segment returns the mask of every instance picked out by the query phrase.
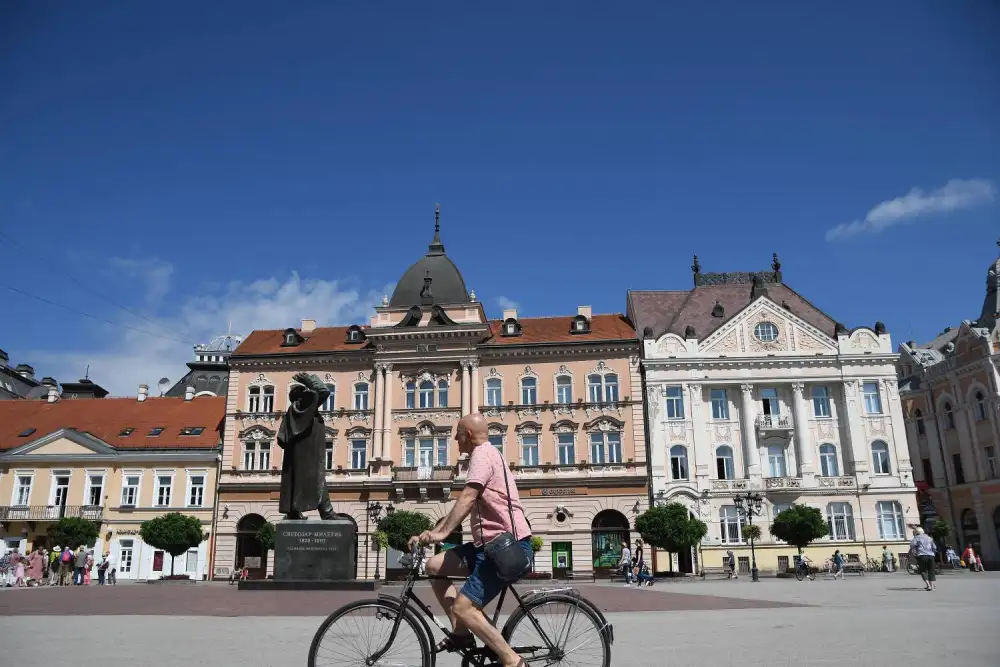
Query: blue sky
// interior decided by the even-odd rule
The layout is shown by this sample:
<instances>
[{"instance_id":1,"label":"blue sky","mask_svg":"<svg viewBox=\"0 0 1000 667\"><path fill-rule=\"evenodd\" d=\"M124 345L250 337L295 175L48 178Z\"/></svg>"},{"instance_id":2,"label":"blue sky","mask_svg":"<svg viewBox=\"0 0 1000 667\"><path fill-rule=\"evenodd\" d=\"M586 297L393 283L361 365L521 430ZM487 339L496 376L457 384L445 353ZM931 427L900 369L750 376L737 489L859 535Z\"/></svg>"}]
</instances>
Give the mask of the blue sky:
<instances>
[{"instance_id":1,"label":"blue sky","mask_svg":"<svg viewBox=\"0 0 1000 667\"><path fill-rule=\"evenodd\" d=\"M512 300L524 315L568 314L584 303L601 312L623 311L626 289L689 288L691 255L697 252L705 271L763 270L778 251L787 283L849 327L884 320L897 340L928 339L944 327L979 314L987 265L996 257L1000 200L1000 8L984 0L965 3L912 2L838 3L836 8L803 8L816 3L675 2L415 3L411 2L5 3L0 8L0 128L0 347L42 373L71 381L85 371L117 393L134 393L137 382L180 377L191 346L225 330L290 326L307 316L328 324L364 321L378 299L424 251L432 233L434 202L441 202L444 245L491 314ZM26 296L22 292L169 339L114 327Z\"/></svg>"}]
</instances>

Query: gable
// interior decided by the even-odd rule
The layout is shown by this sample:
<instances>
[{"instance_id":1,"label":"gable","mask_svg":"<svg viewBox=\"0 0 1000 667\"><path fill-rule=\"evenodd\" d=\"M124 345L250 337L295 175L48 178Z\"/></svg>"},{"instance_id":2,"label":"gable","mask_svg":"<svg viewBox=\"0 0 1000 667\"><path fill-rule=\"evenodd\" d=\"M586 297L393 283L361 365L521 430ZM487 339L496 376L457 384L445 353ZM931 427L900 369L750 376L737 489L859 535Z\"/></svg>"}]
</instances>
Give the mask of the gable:
<instances>
[{"instance_id":1,"label":"gable","mask_svg":"<svg viewBox=\"0 0 1000 667\"><path fill-rule=\"evenodd\" d=\"M60 429L54 432L46 434L8 452L6 456L14 457L27 455L60 457L71 456L100 456L115 455L116 451L113 447L88 433L83 433L70 429Z\"/></svg>"},{"instance_id":2,"label":"gable","mask_svg":"<svg viewBox=\"0 0 1000 667\"><path fill-rule=\"evenodd\" d=\"M818 329L765 297L760 297L710 335L699 347L701 353L709 355L730 355L805 354L814 355L818 353L837 354L837 345ZM762 341L754 334L759 324L772 323L777 331L773 341Z\"/></svg>"},{"instance_id":3,"label":"gable","mask_svg":"<svg viewBox=\"0 0 1000 667\"><path fill-rule=\"evenodd\" d=\"M64 437L60 438L32 449L31 453L35 455L94 455L96 452L92 449Z\"/></svg>"}]
</instances>

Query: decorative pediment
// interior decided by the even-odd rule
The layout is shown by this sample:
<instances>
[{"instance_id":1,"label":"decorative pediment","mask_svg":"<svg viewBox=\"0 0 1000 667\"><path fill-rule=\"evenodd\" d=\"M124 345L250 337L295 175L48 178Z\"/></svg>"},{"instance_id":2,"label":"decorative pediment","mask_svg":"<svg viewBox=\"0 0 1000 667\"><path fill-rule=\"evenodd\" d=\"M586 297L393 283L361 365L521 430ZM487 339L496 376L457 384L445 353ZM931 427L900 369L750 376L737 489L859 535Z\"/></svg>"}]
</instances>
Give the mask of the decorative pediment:
<instances>
[{"instance_id":1,"label":"decorative pediment","mask_svg":"<svg viewBox=\"0 0 1000 667\"><path fill-rule=\"evenodd\" d=\"M326 435L329 439L335 439L339 433L337 429L334 429L324 425L324 431Z\"/></svg>"},{"instance_id":2,"label":"decorative pediment","mask_svg":"<svg viewBox=\"0 0 1000 667\"><path fill-rule=\"evenodd\" d=\"M399 429L399 435L406 437L430 437L446 435L450 435L451 431L451 426L445 426L437 425L430 421L425 420L412 427L404 427Z\"/></svg>"},{"instance_id":3,"label":"decorative pediment","mask_svg":"<svg viewBox=\"0 0 1000 667\"><path fill-rule=\"evenodd\" d=\"M273 440L277 432L261 425L254 425L245 429L238 434L238 439L242 441L258 441Z\"/></svg>"},{"instance_id":4,"label":"decorative pediment","mask_svg":"<svg viewBox=\"0 0 1000 667\"><path fill-rule=\"evenodd\" d=\"M614 373L615 371L607 365L605 361L601 360L596 366L588 372L588 375L595 375L593 374L603 375L609 373Z\"/></svg>"},{"instance_id":5,"label":"decorative pediment","mask_svg":"<svg viewBox=\"0 0 1000 667\"><path fill-rule=\"evenodd\" d=\"M115 456L119 453L115 448L89 433L83 433L70 429L59 429L20 446L4 454L2 458L14 458L25 455L42 456L57 458L69 456L90 456L94 455Z\"/></svg>"},{"instance_id":6,"label":"decorative pediment","mask_svg":"<svg viewBox=\"0 0 1000 667\"><path fill-rule=\"evenodd\" d=\"M500 435L504 435L508 429L507 425L500 423L496 422L492 422L488 424L488 435L493 436Z\"/></svg>"},{"instance_id":7,"label":"decorative pediment","mask_svg":"<svg viewBox=\"0 0 1000 667\"><path fill-rule=\"evenodd\" d=\"M254 378L254 379L247 383L248 386L273 386L274 382L263 373L258 373Z\"/></svg>"},{"instance_id":8,"label":"decorative pediment","mask_svg":"<svg viewBox=\"0 0 1000 667\"><path fill-rule=\"evenodd\" d=\"M671 333L666 333L656 343L656 348L657 353L666 355L673 356L687 352L687 347L686 343L681 337Z\"/></svg>"},{"instance_id":9,"label":"decorative pediment","mask_svg":"<svg viewBox=\"0 0 1000 667\"><path fill-rule=\"evenodd\" d=\"M495 367L491 367L485 375L486 378L497 378L502 379L504 375L495 368Z\"/></svg>"},{"instance_id":10,"label":"decorative pediment","mask_svg":"<svg viewBox=\"0 0 1000 667\"><path fill-rule=\"evenodd\" d=\"M527 422L522 422L515 427L516 432L520 434L536 434L541 432L542 428L540 424L536 422L531 421Z\"/></svg>"},{"instance_id":11,"label":"decorative pediment","mask_svg":"<svg viewBox=\"0 0 1000 667\"><path fill-rule=\"evenodd\" d=\"M564 364L562 364L555 373L555 376L568 376L572 377L574 375L572 371Z\"/></svg>"},{"instance_id":12,"label":"decorative pediment","mask_svg":"<svg viewBox=\"0 0 1000 667\"><path fill-rule=\"evenodd\" d=\"M526 366L521 373L518 374L518 379L519 381L525 377L538 378L538 376L536 372L532 370L531 366Z\"/></svg>"},{"instance_id":13,"label":"decorative pediment","mask_svg":"<svg viewBox=\"0 0 1000 667\"><path fill-rule=\"evenodd\" d=\"M372 432L371 429L366 428L358 426L359 427L351 427L346 433L347 438L366 438L370 437Z\"/></svg>"},{"instance_id":14,"label":"decorative pediment","mask_svg":"<svg viewBox=\"0 0 1000 667\"><path fill-rule=\"evenodd\" d=\"M794 313L765 297L760 297L737 314L703 341L700 346L700 352L708 356L721 355L728 356L744 354L759 355L827 352L837 354L837 344L825 333L799 317Z\"/></svg>"},{"instance_id":15,"label":"decorative pediment","mask_svg":"<svg viewBox=\"0 0 1000 667\"><path fill-rule=\"evenodd\" d=\"M865 328L860 328L851 333L850 340L850 348L853 350L868 351L872 351L880 349L880 342L873 332Z\"/></svg>"},{"instance_id":16,"label":"decorative pediment","mask_svg":"<svg viewBox=\"0 0 1000 667\"><path fill-rule=\"evenodd\" d=\"M550 430L559 433L571 433L576 431L579 429L579 425L571 420L564 419L553 423L555 424L550 425Z\"/></svg>"},{"instance_id":17,"label":"decorative pediment","mask_svg":"<svg viewBox=\"0 0 1000 667\"><path fill-rule=\"evenodd\" d=\"M441 306L436 305L432 307L431 316L429 322L430 325L445 326L457 326L457 323L450 318Z\"/></svg>"},{"instance_id":18,"label":"decorative pediment","mask_svg":"<svg viewBox=\"0 0 1000 667\"><path fill-rule=\"evenodd\" d=\"M625 422L606 415L595 418L585 423L584 428L585 431L620 431L624 428Z\"/></svg>"}]
</instances>

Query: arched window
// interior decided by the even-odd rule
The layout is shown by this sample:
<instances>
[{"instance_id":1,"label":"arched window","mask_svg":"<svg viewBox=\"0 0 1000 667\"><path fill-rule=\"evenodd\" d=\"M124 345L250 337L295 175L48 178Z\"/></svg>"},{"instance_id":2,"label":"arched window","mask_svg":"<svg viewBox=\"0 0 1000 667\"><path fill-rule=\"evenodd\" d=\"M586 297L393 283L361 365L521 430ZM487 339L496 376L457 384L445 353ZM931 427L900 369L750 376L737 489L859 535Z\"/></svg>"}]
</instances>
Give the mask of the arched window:
<instances>
[{"instance_id":1,"label":"arched window","mask_svg":"<svg viewBox=\"0 0 1000 667\"><path fill-rule=\"evenodd\" d=\"M983 421L988 418L986 401L984 395L981 391L977 391L975 397L977 421Z\"/></svg>"},{"instance_id":2,"label":"arched window","mask_svg":"<svg viewBox=\"0 0 1000 667\"><path fill-rule=\"evenodd\" d=\"M430 408L434 407L434 383L428 379L420 383L419 388L419 408Z\"/></svg>"},{"instance_id":3,"label":"arched window","mask_svg":"<svg viewBox=\"0 0 1000 667\"><path fill-rule=\"evenodd\" d=\"M491 378L486 380L486 404L489 406L498 407L502 405L502 389L501 380L497 378Z\"/></svg>"},{"instance_id":4,"label":"arched window","mask_svg":"<svg viewBox=\"0 0 1000 667\"><path fill-rule=\"evenodd\" d=\"M572 377L565 375L556 377L556 402L560 404L571 404L573 400L572 393Z\"/></svg>"},{"instance_id":5,"label":"arched window","mask_svg":"<svg viewBox=\"0 0 1000 667\"><path fill-rule=\"evenodd\" d=\"M880 540L900 540L905 539L905 527L902 507L899 502L891 501L881 501L876 503L876 510Z\"/></svg>"},{"instance_id":6,"label":"arched window","mask_svg":"<svg viewBox=\"0 0 1000 667\"><path fill-rule=\"evenodd\" d=\"M767 445L768 467L769 477L785 477L787 474L787 467L785 449L785 445Z\"/></svg>"},{"instance_id":7,"label":"arched window","mask_svg":"<svg viewBox=\"0 0 1000 667\"><path fill-rule=\"evenodd\" d=\"M367 382L359 382L354 384L354 410L368 410L369 386Z\"/></svg>"},{"instance_id":8,"label":"arched window","mask_svg":"<svg viewBox=\"0 0 1000 667\"><path fill-rule=\"evenodd\" d=\"M735 479L735 472L733 452L733 448L727 445L717 447L716 452L717 471L718 479L723 480L730 480Z\"/></svg>"},{"instance_id":9,"label":"arched window","mask_svg":"<svg viewBox=\"0 0 1000 667\"><path fill-rule=\"evenodd\" d=\"M877 475L886 475L891 474L891 466L888 445L882 441L878 440L873 442L871 446L872 456L872 463L873 473Z\"/></svg>"},{"instance_id":10,"label":"arched window","mask_svg":"<svg viewBox=\"0 0 1000 667\"><path fill-rule=\"evenodd\" d=\"M438 388L438 407L448 407L448 382L444 379L440 379L437 384ZM478 406L474 408L478 411Z\"/></svg>"},{"instance_id":11,"label":"arched window","mask_svg":"<svg viewBox=\"0 0 1000 667\"><path fill-rule=\"evenodd\" d=\"M853 512L850 503L842 502L832 502L827 505L827 516L829 535L830 539L836 541L854 541L855 537L853 516Z\"/></svg>"},{"instance_id":12,"label":"arched window","mask_svg":"<svg viewBox=\"0 0 1000 667\"><path fill-rule=\"evenodd\" d=\"M537 405L537 380L532 377L525 377L521 379L521 404L526 405Z\"/></svg>"},{"instance_id":13,"label":"arched window","mask_svg":"<svg viewBox=\"0 0 1000 667\"><path fill-rule=\"evenodd\" d=\"M923 416L922 410L916 409L914 414L916 425L917 435L926 435L926 428Z\"/></svg>"},{"instance_id":14,"label":"arched window","mask_svg":"<svg viewBox=\"0 0 1000 667\"><path fill-rule=\"evenodd\" d=\"M670 449L671 475L673 480L685 480L689 479L688 472L688 466L687 449L682 445L675 445Z\"/></svg>"},{"instance_id":15,"label":"arched window","mask_svg":"<svg viewBox=\"0 0 1000 667\"><path fill-rule=\"evenodd\" d=\"M414 382L411 381L406 383L405 388L405 404L407 409L414 409L416 406L416 386Z\"/></svg>"},{"instance_id":16,"label":"arched window","mask_svg":"<svg viewBox=\"0 0 1000 667\"><path fill-rule=\"evenodd\" d=\"M944 405L944 410L945 424L947 429L955 429L955 423L953 411L951 403L947 402Z\"/></svg>"},{"instance_id":17,"label":"arched window","mask_svg":"<svg viewBox=\"0 0 1000 667\"><path fill-rule=\"evenodd\" d=\"M821 445L819 449L821 469L821 476L826 477L835 477L839 476L839 467L836 447L832 444L826 443Z\"/></svg>"},{"instance_id":18,"label":"arched window","mask_svg":"<svg viewBox=\"0 0 1000 667\"><path fill-rule=\"evenodd\" d=\"M735 505L725 505L720 508L719 519L720 517L721 542L725 544L737 544L742 543L742 528L744 524L744 520L742 516L738 511Z\"/></svg>"}]
</instances>

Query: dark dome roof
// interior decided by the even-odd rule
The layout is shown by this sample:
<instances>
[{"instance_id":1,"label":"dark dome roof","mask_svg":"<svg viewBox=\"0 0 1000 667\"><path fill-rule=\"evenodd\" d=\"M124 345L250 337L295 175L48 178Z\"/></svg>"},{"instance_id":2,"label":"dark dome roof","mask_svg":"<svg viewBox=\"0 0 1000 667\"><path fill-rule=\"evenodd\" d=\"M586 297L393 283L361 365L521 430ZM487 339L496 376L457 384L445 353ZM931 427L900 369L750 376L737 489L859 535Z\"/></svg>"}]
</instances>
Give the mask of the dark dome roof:
<instances>
[{"instance_id":1,"label":"dark dome roof","mask_svg":"<svg viewBox=\"0 0 1000 667\"><path fill-rule=\"evenodd\" d=\"M440 240L439 211L435 213L435 234L425 256L409 267L398 282L390 301L390 307L455 303L466 303L470 301L463 277L457 267L445 253L444 247Z\"/></svg>"}]
</instances>

